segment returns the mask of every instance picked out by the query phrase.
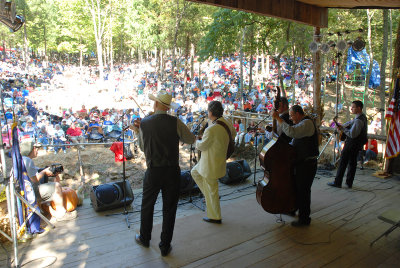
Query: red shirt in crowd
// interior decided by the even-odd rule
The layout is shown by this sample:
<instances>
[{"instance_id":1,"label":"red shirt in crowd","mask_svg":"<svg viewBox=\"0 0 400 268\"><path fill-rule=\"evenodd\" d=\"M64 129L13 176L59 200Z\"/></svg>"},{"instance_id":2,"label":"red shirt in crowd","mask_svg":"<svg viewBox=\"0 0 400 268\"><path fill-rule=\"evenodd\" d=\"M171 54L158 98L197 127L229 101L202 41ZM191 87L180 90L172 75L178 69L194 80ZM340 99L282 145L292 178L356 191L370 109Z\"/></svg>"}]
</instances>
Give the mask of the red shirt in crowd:
<instances>
[{"instance_id":1,"label":"red shirt in crowd","mask_svg":"<svg viewBox=\"0 0 400 268\"><path fill-rule=\"evenodd\" d=\"M371 139L371 145L374 147L369 150L371 150L377 154L378 154L377 143L377 141L375 139ZM368 147L368 141L365 145L365 150L366 150L370 149Z\"/></svg>"},{"instance_id":2,"label":"red shirt in crowd","mask_svg":"<svg viewBox=\"0 0 400 268\"><path fill-rule=\"evenodd\" d=\"M122 142L114 142L110 148L111 151L114 152L115 156L115 162L123 162L125 160L126 162L126 158L123 155L123 151Z\"/></svg>"},{"instance_id":3,"label":"red shirt in crowd","mask_svg":"<svg viewBox=\"0 0 400 268\"><path fill-rule=\"evenodd\" d=\"M236 123L234 124L233 125L236 130L236 132L239 132L239 124Z\"/></svg>"},{"instance_id":4,"label":"red shirt in crowd","mask_svg":"<svg viewBox=\"0 0 400 268\"><path fill-rule=\"evenodd\" d=\"M82 134L82 133L81 129L77 127L73 128L72 129L71 127L67 129L67 133L66 134L70 136L81 136Z\"/></svg>"}]
</instances>

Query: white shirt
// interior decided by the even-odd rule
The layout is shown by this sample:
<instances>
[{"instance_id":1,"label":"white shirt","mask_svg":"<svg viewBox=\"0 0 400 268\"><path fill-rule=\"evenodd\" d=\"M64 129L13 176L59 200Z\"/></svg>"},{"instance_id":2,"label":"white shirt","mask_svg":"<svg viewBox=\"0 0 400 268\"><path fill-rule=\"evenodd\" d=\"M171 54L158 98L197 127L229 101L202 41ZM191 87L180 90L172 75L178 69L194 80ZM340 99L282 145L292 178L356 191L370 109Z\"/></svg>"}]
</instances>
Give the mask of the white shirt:
<instances>
[{"instance_id":1,"label":"white shirt","mask_svg":"<svg viewBox=\"0 0 400 268\"><path fill-rule=\"evenodd\" d=\"M27 171L28 176L31 178L36 176L38 171L38 169L35 165L32 159L26 156L22 156L23 160L24 163Z\"/></svg>"}]
</instances>

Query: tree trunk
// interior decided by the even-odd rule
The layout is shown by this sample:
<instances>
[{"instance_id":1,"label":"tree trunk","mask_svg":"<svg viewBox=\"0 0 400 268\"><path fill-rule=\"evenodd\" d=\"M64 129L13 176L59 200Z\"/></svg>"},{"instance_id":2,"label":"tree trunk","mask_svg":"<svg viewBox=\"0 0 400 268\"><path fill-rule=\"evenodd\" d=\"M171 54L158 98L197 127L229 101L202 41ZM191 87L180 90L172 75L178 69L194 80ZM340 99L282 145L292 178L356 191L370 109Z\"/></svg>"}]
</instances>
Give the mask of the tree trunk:
<instances>
[{"instance_id":1,"label":"tree trunk","mask_svg":"<svg viewBox=\"0 0 400 268\"><path fill-rule=\"evenodd\" d=\"M292 54L294 61L292 65L291 80L291 84L293 88L292 103L294 106L296 99L296 90L295 92L296 86L295 82L296 64L295 60L296 58L296 52L295 45L293 42L292 50Z\"/></svg>"},{"instance_id":2,"label":"tree trunk","mask_svg":"<svg viewBox=\"0 0 400 268\"><path fill-rule=\"evenodd\" d=\"M193 81L194 77L194 61L195 51L195 47L193 43L191 45L191 78Z\"/></svg>"},{"instance_id":3,"label":"tree trunk","mask_svg":"<svg viewBox=\"0 0 400 268\"><path fill-rule=\"evenodd\" d=\"M395 43L394 51L393 68L391 71L392 73L392 80L391 84L392 84L391 90L392 92L394 88L394 84L397 77L398 68L400 68L400 17L399 20L397 31L397 35Z\"/></svg>"},{"instance_id":4,"label":"tree trunk","mask_svg":"<svg viewBox=\"0 0 400 268\"><path fill-rule=\"evenodd\" d=\"M392 11L393 10L389 9L389 81L392 81L392 75L393 53L393 26L392 15ZM382 128L384 124L382 122Z\"/></svg>"},{"instance_id":5,"label":"tree trunk","mask_svg":"<svg viewBox=\"0 0 400 268\"><path fill-rule=\"evenodd\" d=\"M386 74L387 57L388 49L388 36L389 12L387 9L383 9L383 35L382 52L382 56L380 72L381 79L380 83L379 92L381 104L381 135L385 135L385 110L385 96Z\"/></svg>"},{"instance_id":6,"label":"tree trunk","mask_svg":"<svg viewBox=\"0 0 400 268\"><path fill-rule=\"evenodd\" d=\"M253 60L253 53L251 53L250 58L250 64L249 69L250 67L249 74L249 90L251 90L253 86L253 65L254 67Z\"/></svg>"},{"instance_id":7,"label":"tree trunk","mask_svg":"<svg viewBox=\"0 0 400 268\"><path fill-rule=\"evenodd\" d=\"M262 58L261 65L261 72L263 78L265 75L265 71L266 73L265 68L265 55L263 51L262 55L261 60Z\"/></svg>"},{"instance_id":8,"label":"tree trunk","mask_svg":"<svg viewBox=\"0 0 400 268\"><path fill-rule=\"evenodd\" d=\"M46 25L42 26L44 27L44 56L46 62L48 60L47 53L47 40L46 29Z\"/></svg>"},{"instance_id":9,"label":"tree trunk","mask_svg":"<svg viewBox=\"0 0 400 268\"><path fill-rule=\"evenodd\" d=\"M243 30L242 37L240 45L240 78L239 99L241 104L241 108L243 108L243 94L244 90L243 71L243 47L245 36L246 30L246 26Z\"/></svg>"},{"instance_id":10,"label":"tree trunk","mask_svg":"<svg viewBox=\"0 0 400 268\"><path fill-rule=\"evenodd\" d=\"M366 114L368 103L368 97L369 81L371 76L373 65L373 54L372 47L371 26L371 22L373 14L368 8L366 12L367 12L368 30L368 43L370 60L369 63L369 67L368 72L365 79L364 98L364 110Z\"/></svg>"},{"instance_id":11,"label":"tree trunk","mask_svg":"<svg viewBox=\"0 0 400 268\"><path fill-rule=\"evenodd\" d=\"M27 36L26 23L24 23L24 29L23 33L24 37L24 56L25 70L27 70L29 61L30 59L28 52L28 40ZM26 17L26 15L25 8L24 6L23 15L25 19Z\"/></svg>"},{"instance_id":12,"label":"tree trunk","mask_svg":"<svg viewBox=\"0 0 400 268\"><path fill-rule=\"evenodd\" d=\"M81 47L80 50L80 71L82 71L82 67L83 57L83 51Z\"/></svg>"},{"instance_id":13,"label":"tree trunk","mask_svg":"<svg viewBox=\"0 0 400 268\"><path fill-rule=\"evenodd\" d=\"M190 40L189 36L187 36L186 41L185 51L184 68L184 85L183 92L185 96L187 92L187 75L188 71L189 53Z\"/></svg>"},{"instance_id":14,"label":"tree trunk","mask_svg":"<svg viewBox=\"0 0 400 268\"><path fill-rule=\"evenodd\" d=\"M184 1L182 9L179 8L179 1L181 0L176 0L176 9L175 26L173 42L172 57L171 56L172 64L172 72L174 75L174 71L176 66L176 56L175 56L177 45L177 39L179 31L180 25L182 19L186 9L189 4L187 1Z\"/></svg>"},{"instance_id":15,"label":"tree trunk","mask_svg":"<svg viewBox=\"0 0 400 268\"><path fill-rule=\"evenodd\" d=\"M198 69L199 77L199 89L201 93L202 90L202 86L201 71L201 62L199 62L199 71Z\"/></svg>"},{"instance_id":16,"label":"tree trunk","mask_svg":"<svg viewBox=\"0 0 400 268\"><path fill-rule=\"evenodd\" d=\"M113 38L113 24L112 7L112 0L110 0L110 73L114 72L113 71Z\"/></svg>"},{"instance_id":17,"label":"tree trunk","mask_svg":"<svg viewBox=\"0 0 400 268\"><path fill-rule=\"evenodd\" d=\"M255 76L255 81L257 82L260 80L258 79L259 73L259 51L257 48L256 54L255 69L255 73L254 78Z\"/></svg>"},{"instance_id":18,"label":"tree trunk","mask_svg":"<svg viewBox=\"0 0 400 268\"><path fill-rule=\"evenodd\" d=\"M321 124L321 121L323 117L323 107L321 104L321 53L322 52L318 51L317 52L313 54L313 72L314 76L313 83L313 109L315 114L317 114L317 117L315 121L318 128ZM315 26L314 31L314 41L320 43L321 39L320 34L320 28ZM325 86L325 94L327 94L327 89Z\"/></svg>"},{"instance_id":19,"label":"tree trunk","mask_svg":"<svg viewBox=\"0 0 400 268\"><path fill-rule=\"evenodd\" d=\"M3 60L6 61L6 50L5 39L5 35L4 34L2 35L3 39Z\"/></svg>"}]
</instances>

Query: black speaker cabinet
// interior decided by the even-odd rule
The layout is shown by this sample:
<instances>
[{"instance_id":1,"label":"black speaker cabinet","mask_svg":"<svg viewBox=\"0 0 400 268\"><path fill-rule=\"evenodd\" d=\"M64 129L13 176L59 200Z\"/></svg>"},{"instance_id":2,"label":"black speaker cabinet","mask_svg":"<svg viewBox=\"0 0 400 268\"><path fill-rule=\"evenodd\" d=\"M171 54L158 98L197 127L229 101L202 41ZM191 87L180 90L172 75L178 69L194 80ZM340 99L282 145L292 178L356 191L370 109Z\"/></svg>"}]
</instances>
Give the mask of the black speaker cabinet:
<instances>
[{"instance_id":1,"label":"black speaker cabinet","mask_svg":"<svg viewBox=\"0 0 400 268\"><path fill-rule=\"evenodd\" d=\"M193 194L199 191L199 189L197 185L193 179L191 175L190 171L181 171L180 193L180 194L184 194L191 193Z\"/></svg>"},{"instance_id":2,"label":"black speaker cabinet","mask_svg":"<svg viewBox=\"0 0 400 268\"><path fill-rule=\"evenodd\" d=\"M243 181L247 179L251 174L251 170L246 160L238 160L240 161L235 161L227 163L226 170L227 168L226 175L218 180L221 181L219 182L226 184L238 183Z\"/></svg>"},{"instance_id":3,"label":"black speaker cabinet","mask_svg":"<svg viewBox=\"0 0 400 268\"><path fill-rule=\"evenodd\" d=\"M103 184L96 186L92 186L90 192L90 196L91 202L93 207L96 212L108 210L118 208L124 206L125 199L124 192L124 182L123 181L119 182L114 182ZM129 206L133 202L134 198L132 190L128 181L125 182L126 205Z\"/></svg>"}]
</instances>

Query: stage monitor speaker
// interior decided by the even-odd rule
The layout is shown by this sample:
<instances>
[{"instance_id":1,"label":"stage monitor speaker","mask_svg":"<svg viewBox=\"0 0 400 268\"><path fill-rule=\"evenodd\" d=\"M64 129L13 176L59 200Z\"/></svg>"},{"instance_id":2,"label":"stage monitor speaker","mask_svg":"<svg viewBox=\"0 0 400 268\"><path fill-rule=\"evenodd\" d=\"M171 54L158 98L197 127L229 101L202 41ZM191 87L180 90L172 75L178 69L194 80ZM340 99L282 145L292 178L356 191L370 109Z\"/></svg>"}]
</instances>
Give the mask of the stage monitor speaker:
<instances>
[{"instance_id":1,"label":"stage monitor speaker","mask_svg":"<svg viewBox=\"0 0 400 268\"><path fill-rule=\"evenodd\" d=\"M180 194L188 194L191 190L193 194L194 193L198 191L199 189L197 185L193 179L191 175L190 171L181 171L181 177L180 190Z\"/></svg>"},{"instance_id":2,"label":"stage monitor speaker","mask_svg":"<svg viewBox=\"0 0 400 268\"><path fill-rule=\"evenodd\" d=\"M251 170L246 160L238 160L240 161L235 161L227 163L227 168L226 166L227 171L225 176L219 179L220 182L226 184L238 183L242 182L248 178L251 174Z\"/></svg>"},{"instance_id":3,"label":"stage monitor speaker","mask_svg":"<svg viewBox=\"0 0 400 268\"><path fill-rule=\"evenodd\" d=\"M96 186L92 186L90 192L90 196L91 202L93 207L96 212L108 210L118 208L124 206L125 199L124 190L124 182L123 181L119 182L114 182L103 184ZM126 205L128 206L134 201L134 196L129 182L127 180L125 183Z\"/></svg>"}]
</instances>

